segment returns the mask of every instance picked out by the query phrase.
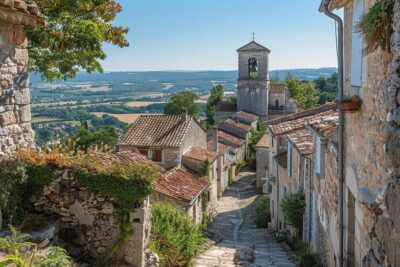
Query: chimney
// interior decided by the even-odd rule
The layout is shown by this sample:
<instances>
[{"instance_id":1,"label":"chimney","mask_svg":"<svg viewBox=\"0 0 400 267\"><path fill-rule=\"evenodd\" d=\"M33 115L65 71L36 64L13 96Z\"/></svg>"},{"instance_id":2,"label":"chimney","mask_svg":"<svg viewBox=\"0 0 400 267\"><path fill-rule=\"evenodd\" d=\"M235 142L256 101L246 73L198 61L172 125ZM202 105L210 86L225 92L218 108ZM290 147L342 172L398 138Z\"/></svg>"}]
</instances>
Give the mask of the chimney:
<instances>
[{"instance_id":1,"label":"chimney","mask_svg":"<svg viewBox=\"0 0 400 267\"><path fill-rule=\"evenodd\" d=\"M181 123L186 123L188 120L188 115L187 110L186 108L182 108L181 112L182 110L181 119Z\"/></svg>"},{"instance_id":2,"label":"chimney","mask_svg":"<svg viewBox=\"0 0 400 267\"><path fill-rule=\"evenodd\" d=\"M213 150L217 152L218 152L219 148L218 145L218 125L217 123L213 130Z\"/></svg>"}]
</instances>

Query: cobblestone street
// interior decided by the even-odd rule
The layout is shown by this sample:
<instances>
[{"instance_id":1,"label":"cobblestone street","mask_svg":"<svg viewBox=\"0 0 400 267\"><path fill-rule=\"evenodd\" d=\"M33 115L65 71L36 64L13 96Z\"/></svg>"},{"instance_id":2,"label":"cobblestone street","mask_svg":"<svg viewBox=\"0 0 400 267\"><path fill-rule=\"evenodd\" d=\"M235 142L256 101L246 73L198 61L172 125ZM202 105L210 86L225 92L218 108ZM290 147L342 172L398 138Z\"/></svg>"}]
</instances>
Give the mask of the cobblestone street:
<instances>
[{"instance_id":1,"label":"cobblestone street","mask_svg":"<svg viewBox=\"0 0 400 267\"><path fill-rule=\"evenodd\" d=\"M198 256L195 262L195 267L227 267L231 266L260 267L276 266L285 267L293 267L297 266L289 259L291 252L283 248L276 240L274 234L266 229L257 229L254 222L255 218L255 209L258 199L255 186L255 174L251 172L242 172L234 183L228 189L218 203L217 214L208 228L206 234L217 243Z\"/></svg>"}]
</instances>

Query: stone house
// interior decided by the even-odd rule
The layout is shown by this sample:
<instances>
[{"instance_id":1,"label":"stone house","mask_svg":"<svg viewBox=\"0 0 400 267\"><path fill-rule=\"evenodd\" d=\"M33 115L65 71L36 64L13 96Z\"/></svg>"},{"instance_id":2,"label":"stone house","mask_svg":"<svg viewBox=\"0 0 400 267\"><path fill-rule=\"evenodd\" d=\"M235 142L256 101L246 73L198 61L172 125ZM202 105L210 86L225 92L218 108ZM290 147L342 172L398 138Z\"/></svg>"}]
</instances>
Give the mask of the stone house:
<instances>
[{"instance_id":1,"label":"stone house","mask_svg":"<svg viewBox=\"0 0 400 267\"><path fill-rule=\"evenodd\" d=\"M211 150L217 151L218 155L218 165L217 169L218 177L218 188L217 193L218 197L222 197L223 194L227 188L229 184L229 172L228 170L232 163L229 159L229 153L230 147L226 145L219 142L217 142L217 146L215 146L215 140L210 140L208 143L208 149ZM217 133L214 134L217 136Z\"/></svg>"},{"instance_id":2,"label":"stone house","mask_svg":"<svg viewBox=\"0 0 400 267\"><path fill-rule=\"evenodd\" d=\"M256 167L257 187L259 188L263 187L267 179L268 173L268 166L269 146L269 142L268 144L269 139L267 134L265 134L256 145L255 147L256 153ZM264 189L265 193L267 193L269 189Z\"/></svg>"},{"instance_id":3,"label":"stone house","mask_svg":"<svg viewBox=\"0 0 400 267\"><path fill-rule=\"evenodd\" d=\"M239 122L237 118L236 121L235 121L231 119L227 119L222 123L218 125L218 130L244 140L245 142L244 158L247 158L249 152L248 148L249 140L251 136L251 133L252 127L249 125L244 124Z\"/></svg>"},{"instance_id":4,"label":"stone house","mask_svg":"<svg viewBox=\"0 0 400 267\"><path fill-rule=\"evenodd\" d=\"M215 111L214 120L216 124L217 124L227 119L232 117L237 111L237 104L224 101L223 101L216 103Z\"/></svg>"},{"instance_id":5,"label":"stone house","mask_svg":"<svg viewBox=\"0 0 400 267\"><path fill-rule=\"evenodd\" d=\"M141 115L131 126L126 134L122 138L118 146L118 151L137 151L144 155L166 169L181 165L183 155L193 146L207 148L207 133L199 123L192 116L184 115Z\"/></svg>"},{"instance_id":6,"label":"stone house","mask_svg":"<svg viewBox=\"0 0 400 267\"><path fill-rule=\"evenodd\" d=\"M31 126L31 118L30 97L28 73L28 64L29 60L27 47L28 43L24 30L25 25L34 27L43 22L43 16L34 3L27 4L23 1L18 1L14 0L8 1L3 1L0 1L0 103L0 158L6 153L10 153L18 149L32 147L34 146L34 132Z\"/></svg>"},{"instance_id":7,"label":"stone house","mask_svg":"<svg viewBox=\"0 0 400 267\"><path fill-rule=\"evenodd\" d=\"M218 131L218 142L223 144L229 147L229 149L228 160L232 162L243 161L246 157L246 153L247 149L246 144L246 140L242 139L230 134L223 131Z\"/></svg>"},{"instance_id":8,"label":"stone house","mask_svg":"<svg viewBox=\"0 0 400 267\"><path fill-rule=\"evenodd\" d=\"M168 202L175 205L190 216L197 225L203 222L203 215L207 208L209 200L207 191L208 185L208 177L201 175L182 166L179 165L166 172L158 182L154 192L151 197L151 201L164 202Z\"/></svg>"},{"instance_id":9,"label":"stone house","mask_svg":"<svg viewBox=\"0 0 400 267\"><path fill-rule=\"evenodd\" d=\"M365 54L366 40L356 30L356 26L362 16L366 14L377 1L373 0L334 0L324 2L328 10L342 9L344 16L344 92L345 98L357 94L362 100L362 104L359 110L352 113L344 113L344 179L339 186L343 191L343 199L339 199L339 203L344 203L339 209L343 211L343 262L336 263L349 266L400 266L400 211L399 207L400 181L400 128L400 84L400 1L393 1L393 6L389 14L392 18L392 24L387 26L391 29L390 53L379 49L369 54Z\"/></svg>"},{"instance_id":10,"label":"stone house","mask_svg":"<svg viewBox=\"0 0 400 267\"><path fill-rule=\"evenodd\" d=\"M277 124L269 125L269 160L270 164L269 169L269 176L267 182L271 188L271 214L272 218L271 225L276 231L286 229L286 221L283 215L280 207L283 199L290 193L303 192L304 169L306 158L303 154L302 147L310 142L310 136L301 137L305 132L307 125L311 123L313 124L318 123L333 116L337 116L337 112L333 110L336 107L331 105L329 110L325 112L325 106L322 106L306 113L280 118ZM294 144L291 140L299 142L298 144ZM288 134L293 136L288 138Z\"/></svg>"},{"instance_id":11,"label":"stone house","mask_svg":"<svg viewBox=\"0 0 400 267\"><path fill-rule=\"evenodd\" d=\"M237 112L230 117L235 121L237 120L241 123L244 124L249 125L253 128L256 128L257 124L257 122L259 119L260 118L256 115L248 112L243 111L239 111Z\"/></svg>"}]
</instances>

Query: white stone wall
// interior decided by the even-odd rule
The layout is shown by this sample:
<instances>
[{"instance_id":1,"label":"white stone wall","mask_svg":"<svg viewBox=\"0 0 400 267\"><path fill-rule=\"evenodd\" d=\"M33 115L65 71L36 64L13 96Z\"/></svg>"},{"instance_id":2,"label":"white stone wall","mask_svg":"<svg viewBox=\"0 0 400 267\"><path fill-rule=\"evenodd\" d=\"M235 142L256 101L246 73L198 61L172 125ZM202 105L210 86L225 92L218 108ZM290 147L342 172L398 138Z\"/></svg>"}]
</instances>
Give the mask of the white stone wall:
<instances>
[{"instance_id":1,"label":"white stone wall","mask_svg":"<svg viewBox=\"0 0 400 267\"><path fill-rule=\"evenodd\" d=\"M31 147L34 145L34 133L31 127L31 122L30 99L28 73L28 62L29 60L27 48L27 40L23 29L23 25L17 25L4 21L0 21L0 158L5 155L22 148Z\"/></svg>"}]
</instances>

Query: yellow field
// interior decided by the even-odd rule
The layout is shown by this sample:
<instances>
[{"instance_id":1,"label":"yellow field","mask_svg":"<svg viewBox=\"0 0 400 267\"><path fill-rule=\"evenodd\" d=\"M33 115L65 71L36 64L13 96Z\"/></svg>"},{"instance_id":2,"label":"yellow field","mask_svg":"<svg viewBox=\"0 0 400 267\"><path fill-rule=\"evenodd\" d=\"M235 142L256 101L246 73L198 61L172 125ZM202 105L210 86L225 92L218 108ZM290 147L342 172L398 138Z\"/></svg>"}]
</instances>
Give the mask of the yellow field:
<instances>
[{"instance_id":1,"label":"yellow field","mask_svg":"<svg viewBox=\"0 0 400 267\"><path fill-rule=\"evenodd\" d=\"M106 86L101 86L103 87L88 87L81 89L81 91L96 92L104 92L109 91L112 89Z\"/></svg>"},{"instance_id":2,"label":"yellow field","mask_svg":"<svg viewBox=\"0 0 400 267\"><path fill-rule=\"evenodd\" d=\"M142 114L138 113L130 114L113 114L101 112L94 112L90 113L98 117L102 117L105 114L107 114L111 116L115 117L122 122L128 123L132 123ZM149 114L144 114L147 115L151 115Z\"/></svg>"},{"instance_id":3,"label":"yellow field","mask_svg":"<svg viewBox=\"0 0 400 267\"><path fill-rule=\"evenodd\" d=\"M162 103L160 102L144 101L133 101L126 103L127 106L134 107L143 107L153 104L158 103Z\"/></svg>"}]
</instances>

